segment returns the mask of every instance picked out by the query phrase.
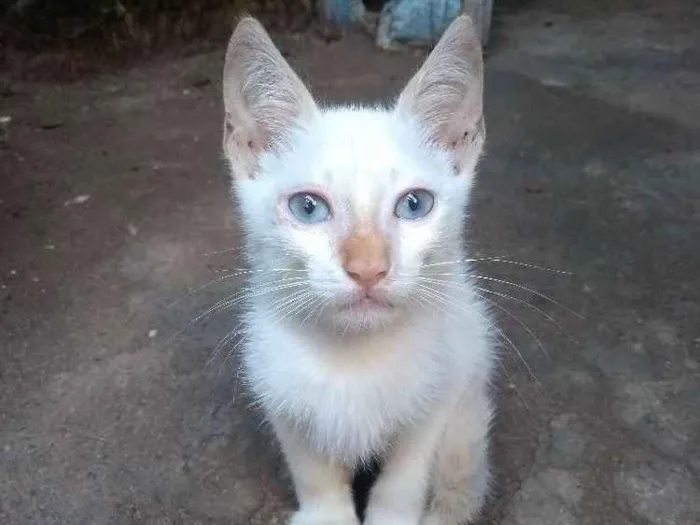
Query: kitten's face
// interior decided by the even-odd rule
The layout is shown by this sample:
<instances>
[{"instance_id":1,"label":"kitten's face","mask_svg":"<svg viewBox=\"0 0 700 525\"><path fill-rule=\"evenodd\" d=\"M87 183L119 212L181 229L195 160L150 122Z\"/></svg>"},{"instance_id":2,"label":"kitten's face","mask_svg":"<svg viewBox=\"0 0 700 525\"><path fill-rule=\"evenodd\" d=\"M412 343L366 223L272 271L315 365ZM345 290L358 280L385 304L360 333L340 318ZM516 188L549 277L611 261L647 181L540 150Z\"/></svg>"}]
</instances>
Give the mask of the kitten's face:
<instances>
[{"instance_id":1,"label":"kitten's face","mask_svg":"<svg viewBox=\"0 0 700 525\"><path fill-rule=\"evenodd\" d=\"M395 113L367 110L337 110L321 114L304 128L297 129L285 151L261 157L259 176L238 182L237 189L251 244L256 246L252 261L256 268L292 268L293 272L282 273L270 272L270 277L304 277L303 285L284 289L284 296L304 290L306 306L298 314L331 322L342 329L372 329L389 322L413 306L427 283L421 279L428 269L423 266L452 253L454 244L459 242L463 211L468 192L469 178L456 176L448 155L425 144L413 123Z\"/></svg>"},{"instance_id":2,"label":"kitten's face","mask_svg":"<svg viewBox=\"0 0 700 525\"><path fill-rule=\"evenodd\" d=\"M232 169L248 237L248 255L260 281L274 282L279 291L269 295L270 306L281 316L318 320L343 330L370 330L387 325L425 298L431 262L454 258L459 251L463 216L472 175L485 136L481 114L481 56L469 22L454 23L421 70L403 92L395 110L349 109L321 111L255 21L243 20L231 39L224 78L226 110L224 148ZM441 298L433 294L430 301L439 306Z\"/></svg>"}]
</instances>

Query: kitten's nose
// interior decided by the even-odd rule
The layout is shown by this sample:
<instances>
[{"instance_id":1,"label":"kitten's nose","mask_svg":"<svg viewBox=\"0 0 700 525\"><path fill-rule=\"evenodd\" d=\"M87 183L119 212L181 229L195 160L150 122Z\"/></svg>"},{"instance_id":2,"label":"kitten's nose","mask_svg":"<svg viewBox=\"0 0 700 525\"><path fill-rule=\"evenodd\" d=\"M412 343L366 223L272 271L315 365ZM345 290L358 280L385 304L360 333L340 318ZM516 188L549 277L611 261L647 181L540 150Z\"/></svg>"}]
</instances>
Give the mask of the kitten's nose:
<instances>
[{"instance_id":1,"label":"kitten's nose","mask_svg":"<svg viewBox=\"0 0 700 525\"><path fill-rule=\"evenodd\" d=\"M366 290L374 286L387 276L390 267L388 248L386 241L376 226L369 224L362 224L357 227L349 237L345 239L341 247L343 266L348 276L352 279L361 287Z\"/></svg>"},{"instance_id":2,"label":"kitten's nose","mask_svg":"<svg viewBox=\"0 0 700 525\"><path fill-rule=\"evenodd\" d=\"M358 285L364 289L370 289L387 276L388 270L388 266L385 259L376 259L372 260L364 259L353 259L346 261L344 268L349 277L355 281Z\"/></svg>"}]
</instances>

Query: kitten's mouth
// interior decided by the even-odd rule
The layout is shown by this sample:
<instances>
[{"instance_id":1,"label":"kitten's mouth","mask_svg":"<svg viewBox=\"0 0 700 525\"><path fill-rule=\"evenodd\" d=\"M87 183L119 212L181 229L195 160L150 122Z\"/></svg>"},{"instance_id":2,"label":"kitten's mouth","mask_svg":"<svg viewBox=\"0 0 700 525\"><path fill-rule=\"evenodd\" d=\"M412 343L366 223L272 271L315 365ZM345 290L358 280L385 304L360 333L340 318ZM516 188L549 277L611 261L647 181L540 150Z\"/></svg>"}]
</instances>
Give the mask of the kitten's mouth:
<instances>
[{"instance_id":1,"label":"kitten's mouth","mask_svg":"<svg viewBox=\"0 0 700 525\"><path fill-rule=\"evenodd\" d=\"M353 300L346 304L346 308L350 309L367 310L373 310L391 308L393 305L384 297L371 293L366 293L354 297Z\"/></svg>"}]
</instances>

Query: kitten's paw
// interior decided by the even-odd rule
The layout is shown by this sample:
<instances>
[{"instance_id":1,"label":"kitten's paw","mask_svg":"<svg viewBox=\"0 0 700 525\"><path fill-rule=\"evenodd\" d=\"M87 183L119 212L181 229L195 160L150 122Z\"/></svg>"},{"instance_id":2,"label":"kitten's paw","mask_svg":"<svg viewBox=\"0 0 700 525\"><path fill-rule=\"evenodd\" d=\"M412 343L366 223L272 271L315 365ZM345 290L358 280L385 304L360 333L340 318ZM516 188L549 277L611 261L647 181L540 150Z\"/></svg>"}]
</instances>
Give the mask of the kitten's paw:
<instances>
[{"instance_id":1,"label":"kitten's paw","mask_svg":"<svg viewBox=\"0 0 700 525\"><path fill-rule=\"evenodd\" d=\"M360 525L353 508L327 507L318 507L307 509L301 509L294 514L290 520L289 525Z\"/></svg>"},{"instance_id":2,"label":"kitten's paw","mask_svg":"<svg viewBox=\"0 0 700 525\"><path fill-rule=\"evenodd\" d=\"M420 519L420 514L395 512L371 512L371 508L363 525L419 525Z\"/></svg>"},{"instance_id":3,"label":"kitten's paw","mask_svg":"<svg viewBox=\"0 0 700 525\"><path fill-rule=\"evenodd\" d=\"M421 525L444 525L441 518L438 514L434 513L430 513L423 518L422 523Z\"/></svg>"},{"instance_id":4,"label":"kitten's paw","mask_svg":"<svg viewBox=\"0 0 700 525\"><path fill-rule=\"evenodd\" d=\"M434 511L429 511L424 517L421 522L421 525L469 525L480 515L478 510L473 511L465 511L459 514L460 515L449 513L442 513Z\"/></svg>"}]
</instances>

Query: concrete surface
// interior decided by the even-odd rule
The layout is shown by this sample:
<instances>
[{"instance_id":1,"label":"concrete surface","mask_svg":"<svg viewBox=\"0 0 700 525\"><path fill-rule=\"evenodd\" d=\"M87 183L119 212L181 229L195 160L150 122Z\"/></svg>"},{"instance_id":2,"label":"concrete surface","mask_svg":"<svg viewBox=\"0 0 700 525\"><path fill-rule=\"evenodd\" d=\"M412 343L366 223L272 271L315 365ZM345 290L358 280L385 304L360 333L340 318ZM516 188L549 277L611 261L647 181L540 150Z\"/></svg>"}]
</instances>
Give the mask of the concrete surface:
<instances>
[{"instance_id":1,"label":"concrete surface","mask_svg":"<svg viewBox=\"0 0 700 525\"><path fill-rule=\"evenodd\" d=\"M497 264L481 265L481 273L535 289L580 314L582 319L524 288L488 281L491 297L505 309L500 322L527 362L527 366L505 345L494 450L499 487L481 523L509 525L690 525L700 523L700 30L700 13L695 1L641 2L562 2L535 0L522 7L500 7L488 58L487 87L488 152L474 199L470 237L474 253L498 255L572 272L574 276ZM236 324L234 312L190 326L197 313L241 284L234 279L187 296L188 291L221 275L216 270L239 267L236 249L238 242L237 224L219 157L221 52L158 63L69 86L17 84L0 99L3 115L11 116L8 139L0 151L0 524L281 524L294 504L287 475L274 444L237 387L234 342L212 357L219 339ZM382 54L361 34L330 45L308 35L280 42L323 100L374 100L394 94L421 58L410 54Z\"/></svg>"}]
</instances>

